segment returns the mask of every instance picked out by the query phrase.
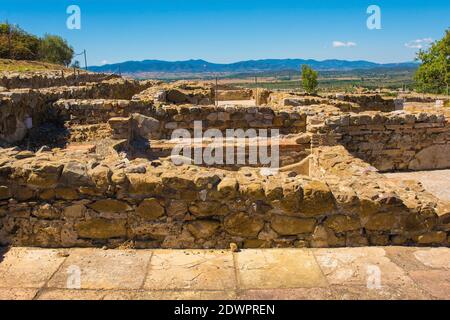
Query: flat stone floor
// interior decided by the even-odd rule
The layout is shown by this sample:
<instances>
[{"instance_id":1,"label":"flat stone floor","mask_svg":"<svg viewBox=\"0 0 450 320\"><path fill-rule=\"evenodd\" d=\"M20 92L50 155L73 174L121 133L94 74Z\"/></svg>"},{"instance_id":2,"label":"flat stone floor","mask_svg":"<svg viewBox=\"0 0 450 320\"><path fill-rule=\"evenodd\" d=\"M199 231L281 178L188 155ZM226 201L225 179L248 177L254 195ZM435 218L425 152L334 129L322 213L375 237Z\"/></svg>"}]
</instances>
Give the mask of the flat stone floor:
<instances>
[{"instance_id":1,"label":"flat stone floor","mask_svg":"<svg viewBox=\"0 0 450 320\"><path fill-rule=\"evenodd\" d=\"M14 247L9 249L3 248L0 252L0 299L196 299L218 300L223 299L450 299L450 248L376 247L321 249L264 249L246 250L236 253L224 250L113 250L91 249L47 249Z\"/></svg>"},{"instance_id":2,"label":"flat stone floor","mask_svg":"<svg viewBox=\"0 0 450 320\"><path fill-rule=\"evenodd\" d=\"M425 189L436 196L442 200L446 201L450 201L450 169L445 170L421 171L409 172L387 173L385 175L386 177L399 179L406 180L415 180L420 181Z\"/></svg>"}]
</instances>

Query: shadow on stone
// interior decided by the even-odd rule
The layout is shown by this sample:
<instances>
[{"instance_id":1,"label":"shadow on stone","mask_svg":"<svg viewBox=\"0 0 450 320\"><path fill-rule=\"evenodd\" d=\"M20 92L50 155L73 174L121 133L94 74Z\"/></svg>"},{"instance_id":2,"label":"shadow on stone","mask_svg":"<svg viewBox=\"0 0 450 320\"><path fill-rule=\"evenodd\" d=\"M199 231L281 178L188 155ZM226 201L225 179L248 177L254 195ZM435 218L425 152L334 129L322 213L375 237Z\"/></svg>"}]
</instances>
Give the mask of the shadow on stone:
<instances>
[{"instance_id":1,"label":"shadow on stone","mask_svg":"<svg viewBox=\"0 0 450 320\"><path fill-rule=\"evenodd\" d=\"M2 263L4 259L4 257L9 250L11 248L7 247L0 247L0 263Z\"/></svg>"}]
</instances>

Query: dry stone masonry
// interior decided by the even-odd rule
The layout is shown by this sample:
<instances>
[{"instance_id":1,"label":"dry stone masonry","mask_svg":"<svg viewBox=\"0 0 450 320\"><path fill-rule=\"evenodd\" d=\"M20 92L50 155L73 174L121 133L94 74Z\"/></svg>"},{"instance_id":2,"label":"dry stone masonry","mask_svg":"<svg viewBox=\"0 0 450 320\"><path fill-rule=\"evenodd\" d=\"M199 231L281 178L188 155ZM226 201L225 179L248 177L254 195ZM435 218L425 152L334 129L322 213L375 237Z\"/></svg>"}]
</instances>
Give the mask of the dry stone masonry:
<instances>
[{"instance_id":1,"label":"dry stone masonry","mask_svg":"<svg viewBox=\"0 0 450 320\"><path fill-rule=\"evenodd\" d=\"M427 192L419 182L387 179L378 171L440 169L450 167L450 123L444 112L397 111L398 101L375 94L306 96L293 92L257 91L228 87L216 93L213 85L184 81L169 83L130 80L108 75L86 74L76 80L65 76L36 74L27 76L10 75L3 78L4 89L0 94L0 245L57 247L212 248L228 248L232 242L242 248L291 247L331 247L381 245L426 245L449 246L450 220L450 204ZM203 131L214 129L224 134L228 129L277 129L279 133L280 167L278 172L263 175L262 164L204 165L176 164L170 154L176 143L170 138L176 129L185 129L191 134L199 121ZM259 99L257 108L234 103L217 106L213 103L216 96L221 100ZM205 148L206 141L192 142L191 148ZM245 151L256 142L245 140Z\"/></svg>"},{"instance_id":2,"label":"dry stone masonry","mask_svg":"<svg viewBox=\"0 0 450 320\"><path fill-rule=\"evenodd\" d=\"M342 144L354 155L371 163L378 169L382 171L403 170L425 170L450 168L450 124L443 114L411 113L402 112L382 113L367 112L363 113L343 115L327 118L322 125L314 128L317 137L325 143Z\"/></svg>"}]
</instances>

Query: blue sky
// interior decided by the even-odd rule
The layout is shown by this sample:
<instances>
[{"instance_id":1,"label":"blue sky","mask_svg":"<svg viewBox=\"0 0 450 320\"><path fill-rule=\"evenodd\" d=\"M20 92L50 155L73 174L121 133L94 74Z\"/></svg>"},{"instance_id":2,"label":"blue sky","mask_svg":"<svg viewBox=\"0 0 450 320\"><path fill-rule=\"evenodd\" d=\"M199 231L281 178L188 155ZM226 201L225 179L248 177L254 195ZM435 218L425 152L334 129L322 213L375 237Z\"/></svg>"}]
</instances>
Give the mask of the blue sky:
<instances>
[{"instance_id":1,"label":"blue sky","mask_svg":"<svg viewBox=\"0 0 450 320\"><path fill-rule=\"evenodd\" d=\"M442 37L445 29L450 27L450 0L423 1L407 0L324 0L320 1L286 0L269 1L263 0L96 0L0 0L0 20L18 24L31 33L42 35L46 32L63 36L78 51L87 50L90 65L133 60L153 59L170 60L202 59L222 63L242 60L272 58L296 58L366 60L378 62L397 62L413 60L418 46ZM366 27L367 7L374 4L381 8L382 30L370 30ZM81 10L81 30L69 30L66 26L67 15L66 10L69 5L78 5ZM346 44L338 47L332 45L337 41Z\"/></svg>"}]
</instances>

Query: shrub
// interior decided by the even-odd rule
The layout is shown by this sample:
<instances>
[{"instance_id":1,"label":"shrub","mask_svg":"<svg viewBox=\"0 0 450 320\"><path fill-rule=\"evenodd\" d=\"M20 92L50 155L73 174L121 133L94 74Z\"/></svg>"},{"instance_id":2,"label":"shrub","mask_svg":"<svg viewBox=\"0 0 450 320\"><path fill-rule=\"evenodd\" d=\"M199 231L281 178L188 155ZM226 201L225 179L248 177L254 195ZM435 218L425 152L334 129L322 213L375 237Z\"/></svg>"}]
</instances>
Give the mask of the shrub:
<instances>
[{"instance_id":1,"label":"shrub","mask_svg":"<svg viewBox=\"0 0 450 320\"><path fill-rule=\"evenodd\" d=\"M303 88L307 93L311 94L316 92L317 90L318 83L317 79L318 77L318 73L308 66L303 64L302 69L302 84Z\"/></svg>"},{"instance_id":2,"label":"shrub","mask_svg":"<svg viewBox=\"0 0 450 320\"><path fill-rule=\"evenodd\" d=\"M14 26L8 23L0 23L0 58L19 60L37 60L65 65L65 66L69 65L74 53L73 48L68 45L67 41L58 36L50 35L46 35L42 38L39 38L26 32L17 26Z\"/></svg>"},{"instance_id":3,"label":"shrub","mask_svg":"<svg viewBox=\"0 0 450 320\"><path fill-rule=\"evenodd\" d=\"M74 51L72 47L68 45L67 41L62 38L58 36L46 34L41 40L39 48L39 54L40 60L53 63L60 64L67 66L69 65L74 55Z\"/></svg>"},{"instance_id":4,"label":"shrub","mask_svg":"<svg viewBox=\"0 0 450 320\"><path fill-rule=\"evenodd\" d=\"M38 37L29 34L24 31L18 27L5 23L0 24L0 58L6 58L18 60L36 60L38 57L38 50L40 41Z\"/></svg>"}]
</instances>

